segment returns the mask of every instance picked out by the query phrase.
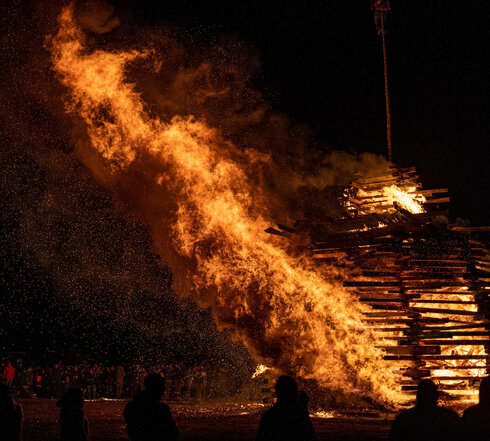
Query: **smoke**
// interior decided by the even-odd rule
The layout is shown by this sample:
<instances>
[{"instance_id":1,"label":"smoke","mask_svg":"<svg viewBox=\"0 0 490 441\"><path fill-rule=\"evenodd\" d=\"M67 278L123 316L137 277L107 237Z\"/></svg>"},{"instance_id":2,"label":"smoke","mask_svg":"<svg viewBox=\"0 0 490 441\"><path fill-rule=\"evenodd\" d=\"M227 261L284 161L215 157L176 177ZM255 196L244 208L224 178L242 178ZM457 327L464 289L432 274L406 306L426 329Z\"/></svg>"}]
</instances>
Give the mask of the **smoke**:
<instances>
[{"instance_id":1,"label":"smoke","mask_svg":"<svg viewBox=\"0 0 490 441\"><path fill-rule=\"evenodd\" d=\"M311 215L308 211L326 214L329 210L320 200L305 206L305 189L311 188L310 194L320 195L334 185L342 184L359 164L344 154L331 155L322 160L319 154L309 154L306 131L273 112L251 85L254 61L234 43L231 49L221 45L201 55L163 34L153 33L155 40L138 39L139 47L116 38L100 50L90 35L86 36L76 22L74 8L65 8L60 15L59 31L49 42L54 70L60 82L68 88L67 111L73 115L77 124L75 147L76 153L113 194L125 212L149 226L155 247L173 271L175 289L183 296L190 295L203 307L211 307L218 325L234 328L255 356L287 372L316 380L320 385L351 391L357 388L379 400L394 401L394 377L387 369L370 330L362 324L362 307L340 286L338 271L332 268L315 268L306 255L299 255L288 243L265 234L264 230L278 218L287 223ZM381 161L365 156L369 166Z\"/></svg>"},{"instance_id":2,"label":"smoke","mask_svg":"<svg viewBox=\"0 0 490 441\"><path fill-rule=\"evenodd\" d=\"M36 296L47 296L47 302L59 304L58 317L42 317L45 324L38 329L31 327L28 314L45 314L41 309L29 311L10 309L8 319L37 343L45 331L45 346L51 343L44 328L51 326L62 330L67 339L73 332L64 328L74 321L69 318L75 316L80 323L77 332L89 332L86 336L78 335L82 348L77 356L104 358L109 343L130 357L145 354L155 356L156 348L166 359L196 363L224 361L246 370L251 362L242 346L231 341L228 333L218 331L210 313L185 300L176 297L172 288L172 274L152 248L152 240L145 225L135 217L131 217L121 204L85 164L81 159L89 161L90 153L77 150L78 128L66 113L63 100L64 91L50 69L50 55L45 46L46 35L56 30L60 2L44 2L33 9L30 4L15 1L9 5L9 21L2 34L0 77L4 86L0 90L0 123L1 131L0 168L2 208L0 218L0 237L2 245L2 262L14 280L12 288L5 288L3 302L7 309L18 302L10 298L24 289L34 305ZM42 288L34 286L25 274L32 270L42 282ZM2 323L7 337L15 341L14 331ZM86 330L98 329L114 335L98 335ZM89 13L85 21L95 26L97 22ZM55 326L48 320L58 320ZM20 347L29 346L23 340ZM21 262L11 266L10 261Z\"/></svg>"},{"instance_id":3,"label":"smoke","mask_svg":"<svg viewBox=\"0 0 490 441\"><path fill-rule=\"evenodd\" d=\"M17 46L30 48L14 71L21 80L8 92L22 91L49 122L43 121L38 130L32 130L33 112L21 115L13 104L5 114L30 159L39 165L45 186L41 199L20 216L19 240L25 253L41 264L70 294L72 300L87 306L99 299L87 295L85 287L97 279L113 289L104 299L118 304L104 313L125 317L127 321L141 322L139 294L143 288L157 298L172 295L158 285L166 278L154 277L156 254L163 256L159 266L171 268L174 288L182 297L190 296L204 308L211 307L218 326L232 328L254 355L288 372L317 380L321 385L351 391L356 389L387 402L394 383L370 334L362 327L360 306L339 286L340 275L332 269L312 268L310 262L282 239L270 237L263 230L273 223L320 222L324 216L338 213L337 192L358 171L373 173L387 164L382 158L367 154L355 157L342 152L325 153L315 149L307 128L272 110L252 82L261 65L254 49L228 35L215 45L203 48L173 29L144 29L119 21L112 10L77 4L73 10L65 10L60 32L56 18L59 8L42 8L36 15L43 18L33 30L35 45L24 34ZM149 319L148 331L177 324L163 324ZM87 206L98 200L99 206L89 207L79 204L82 195L90 195ZM51 34L44 49L40 47L39 36ZM150 230L153 253L148 250L150 240L143 224Z\"/></svg>"}]
</instances>

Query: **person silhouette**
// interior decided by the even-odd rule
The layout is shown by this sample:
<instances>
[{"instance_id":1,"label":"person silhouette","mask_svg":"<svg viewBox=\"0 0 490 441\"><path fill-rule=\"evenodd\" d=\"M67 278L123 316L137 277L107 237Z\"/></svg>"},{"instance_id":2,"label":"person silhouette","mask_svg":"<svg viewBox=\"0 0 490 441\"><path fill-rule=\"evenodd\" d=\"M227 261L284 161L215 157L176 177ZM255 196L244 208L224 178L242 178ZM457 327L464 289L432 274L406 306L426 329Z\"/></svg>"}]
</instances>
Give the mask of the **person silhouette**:
<instances>
[{"instance_id":1,"label":"person silhouette","mask_svg":"<svg viewBox=\"0 0 490 441\"><path fill-rule=\"evenodd\" d=\"M465 410L463 417L463 429L464 439L470 441L486 441L490 440L490 377L484 377L480 383L479 398L479 404L472 406Z\"/></svg>"},{"instance_id":2,"label":"person silhouette","mask_svg":"<svg viewBox=\"0 0 490 441\"><path fill-rule=\"evenodd\" d=\"M61 441L90 441L91 437L90 436L88 422L84 416L83 411L83 407L84 403L82 390L79 388L69 388L57 402L56 405L61 408L60 413L60 429Z\"/></svg>"},{"instance_id":3,"label":"person silhouette","mask_svg":"<svg viewBox=\"0 0 490 441\"><path fill-rule=\"evenodd\" d=\"M308 402L308 398L305 392L298 393L298 387L296 382L292 377L286 376L280 376L277 381L275 386L275 390L277 397L277 401L261 418L258 432L255 441L312 441L316 440L314 429L309 416L307 406Z\"/></svg>"},{"instance_id":4,"label":"person silhouette","mask_svg":"<svg viewBox=\"0 0 490 441\"><path fill-rule=\"evenodd\" d=\"M145 378L144 385L144 389L133 398L127 405L123 413L126 424L128 436L131 441L176 441L179 436L179 432L175 422L172 417L170 409L168 406L160 402L165 390L165 380L158 374L150 374Z\"/></svg>"},{"instance_id":5,"label":"person silhouette","mask_svg":"<svg viewBox=\"0 0 490 441\"><path fill-rule=\"evenodd\" d=\"M23 416L22 407L10 397L10 388L6 385L0 383L0 440L5 441L21 441L22 437L22 430Z\"/></svg>"},{"instance_id":6,"label":"person silhouette","mask_svg":"<svg viewBox=\"0 0 490 441\"><path fill-rule=\"evenodd\" d=\"M457 414L437 404L438 396L438 392L437 387L432 380L426 379L420 382L418 386L416 401L416 405L409 409L402 411L396 418L393 423L390 431L388 441L455 441L460 439L460 421Z\"/></svg>"}]
</instances>

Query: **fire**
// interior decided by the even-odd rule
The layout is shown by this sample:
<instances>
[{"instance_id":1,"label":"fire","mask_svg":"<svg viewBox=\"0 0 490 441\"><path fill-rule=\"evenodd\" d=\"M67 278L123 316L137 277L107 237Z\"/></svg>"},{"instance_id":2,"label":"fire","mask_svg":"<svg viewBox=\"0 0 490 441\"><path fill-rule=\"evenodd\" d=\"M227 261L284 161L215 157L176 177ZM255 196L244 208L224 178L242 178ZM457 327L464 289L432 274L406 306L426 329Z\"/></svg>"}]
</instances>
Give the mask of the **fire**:
<instances>
[{"instance_id":1,"label":"fire","mask_svg":"<svg viewBox=\"0 0 490 441\"><path fill-rule=\"evenodd\" d=\"M269 157L251 149L242 151L221 136L218 131L191 117L175 116L169 123L150 113L135 86L126 79L127 67L137 59L157 57L148 51L108 51L87 49L82 32L74 21L72 7L67 7L60 13L58 34L51 40L53 68L62 84L69 89L68 111L82 119L92 150L100 156L98 165L86 161L98 177L114 189L129 171L151 176L152 190L141 189L140 200L148 197L145 191L154 191L153 211L138 213L153 231L156 249L166 257L175 275L188 281L180 291L184 296L190 290L201 305L211 306L219 324L234 327L255 355L285 372L316 380L320 385L349 392L359 390L381 402L394 403L400 401L396 375L382 357L384 352L376 347L376 335L363 322L363 307L342 286L335 273L317 268L309 258L293 256L285 248L280 239L264 233L272 221L268 212L266 196L251 181L250 174L269 161ZM160 199L159 194L172 198L173 209L164 212L167 202ZM110 171L104 174L102 164L110 165ZM140 186L136 185L130 191L137 193Z\"/></svg>"},{"instance_id":2,"label":"fire","mask_svg":"<svg viewBox=\"0 0 490 441\"><path fill-rule=\"evenodd\" d=\"M251 378L253 379L258 377L270 369L267 366L260 364L258 365L257 365L256 369L253 374Z\"/></svg>"},{"instance_id":3,"label":"fire","mask_svg":"<svg viewBox=\"0 0 490 441\"><path fill-rule=\"evenodd\" d=\"M391 186L383 188L383 193L386 198L391 202L395 202L403 208L413 214L422 213L426 210L423 209L422 203L425 202L425 197L416 193L416 189L412 187L406 190L404 190L399 187L395 185L391 185Z\"/></svg>"},{"instance_id":4,"label":"fire","mask_svg":"<svg viewBox=\"0 0 490 441\"><path fill-rule=\"evenodd\" d=\"M413 214L425 213L423 205L426 201L424 195L417 191L417 186L394 185L393 184L378 188L374 187L372 190L358 189L358 190L353 202L362 203L364 214L373 213L388 213L396 211L395 204ZM348 202L347 207L353 205Z\"/></svg>"}]
</instances>

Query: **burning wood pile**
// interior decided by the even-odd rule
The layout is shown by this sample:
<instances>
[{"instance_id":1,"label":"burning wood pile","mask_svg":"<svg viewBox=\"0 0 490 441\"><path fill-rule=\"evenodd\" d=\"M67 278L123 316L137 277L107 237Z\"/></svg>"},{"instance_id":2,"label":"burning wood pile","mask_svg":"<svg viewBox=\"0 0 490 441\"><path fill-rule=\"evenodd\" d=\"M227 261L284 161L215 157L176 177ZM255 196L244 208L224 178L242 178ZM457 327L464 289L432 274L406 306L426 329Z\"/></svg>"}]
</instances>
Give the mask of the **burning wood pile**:
<instances>
[{"instance_id":1,"label":"burning wood pile","mask_svg":"<svg viewBox=\"0 0 490 441\"><path fill-rule=\"evenodd\" d=\"M346 215L338 219L327 219L321 227L317 226L308 232L312 242L312 256L319 265L328 264L343 268L349 276L343 285L368 308L365 313L365 321L380 336L379 345L385 352L385 359L390 360L402 375L402 388L409 396L414 393L419 379L430 378L439 383L447 400L462 402L475 399L480 378L488 374L490 366L490 303L488 296L490 289L490 253L487 246L490 235L490 227L452 227L448 225L444 206L449 200L446 189L422 190L414 168L391 168L382 176L367 178L360 175L345 192L342 201ZM280 230L293 232L285 226L279 226ZM282 233L271 228L270 233Z\"/></svg>"}]
</instances>

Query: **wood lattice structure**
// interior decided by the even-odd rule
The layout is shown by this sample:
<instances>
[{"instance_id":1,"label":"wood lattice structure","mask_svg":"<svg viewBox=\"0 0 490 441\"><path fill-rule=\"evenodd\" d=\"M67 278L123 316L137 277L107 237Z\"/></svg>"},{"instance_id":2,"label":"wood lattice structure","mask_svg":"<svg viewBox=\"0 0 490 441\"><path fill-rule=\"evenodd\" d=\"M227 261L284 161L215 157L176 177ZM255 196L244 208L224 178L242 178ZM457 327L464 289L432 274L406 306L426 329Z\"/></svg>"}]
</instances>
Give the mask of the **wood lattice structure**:
<instances>
[{"instance_id":1,"label":"wood lattice structure","mask_svg":"<svg viewBox=\"0 0 490 441\"><path fill-rule=\"evenodd\" d=\"M449 200L446 189L422 190L414 168L403 169L391 168L381 176L366 178L359 176L345 192L342 202L346 213L341 219L327 219L323 228L305 232L278 225L278 229L270 228L268 232L276 235L285 232L307 233L311 239L311 256L320 265L325 263L345 268L352 277L343 284L370 309L365 314L366 323L377 331L380 336L379 346L385 350L385 358L393 362L403 375L402 387L409 395L413 393L419 380L430 377L440 384L447 400L465 401L476 397L480 378L490 373L490 254L489 250L490 228L450 227L440 216L447 214L444 206Z\"/></svg>"}]
</instances>

